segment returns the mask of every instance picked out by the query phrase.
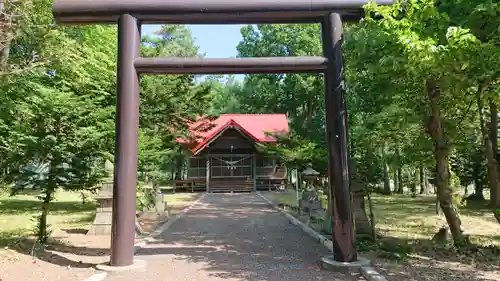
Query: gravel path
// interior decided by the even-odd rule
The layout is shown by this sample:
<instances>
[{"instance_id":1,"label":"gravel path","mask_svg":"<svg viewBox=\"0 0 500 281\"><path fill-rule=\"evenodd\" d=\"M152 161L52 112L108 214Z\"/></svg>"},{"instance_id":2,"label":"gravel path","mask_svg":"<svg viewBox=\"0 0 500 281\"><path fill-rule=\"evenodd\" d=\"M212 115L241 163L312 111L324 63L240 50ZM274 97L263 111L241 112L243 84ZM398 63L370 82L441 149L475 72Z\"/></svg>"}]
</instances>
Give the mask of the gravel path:
<instances>
[{"instance_id":1,"label":"gravel path","mask_svg":"<svg viewBox=\"0 0 500 281\"><path fill-rule=\"evenodd\" d=\"M138 252L136 258L147 261L147 270L140 272L116 272L109 275L106 281L216 281L220 280L311 281L343 281L363 280L356 276L349 276L320 269L318 260L321 256L328 255L328 251L292 224L282 215L271 208L257 194L207 194L207 196L184 217L175 222L162 236Z\"/></svg>"}]
</instances>

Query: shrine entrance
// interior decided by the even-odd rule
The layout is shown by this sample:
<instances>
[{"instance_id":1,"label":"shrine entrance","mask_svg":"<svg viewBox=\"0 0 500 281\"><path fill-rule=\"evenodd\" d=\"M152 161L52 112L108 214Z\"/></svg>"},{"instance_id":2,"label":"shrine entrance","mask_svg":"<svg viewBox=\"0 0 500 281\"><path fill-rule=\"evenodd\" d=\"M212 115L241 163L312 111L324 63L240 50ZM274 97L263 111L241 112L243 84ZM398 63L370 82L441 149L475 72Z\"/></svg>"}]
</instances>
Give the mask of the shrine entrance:
<instances>
[{"instance_id":1,"label":"shrine entrance","mask_svg":"<svg viewBox=\"0 0 500 281\"><path fill-rule=\"evenodd\" d=\"M343 66L341 46L343 33L342 20L359 20L363 15L363 5L368 4L369 0L259 0L245 1L211 0L198 1L192 0L131 0L113 1L91 0L54 0L53 13L57 23L76 24L118 24L118 56L115 169L114 173L112 238L110 266L125 266L133 264L134 258L136 191L137 180L140 74L216 74L291 73L307 72L324 74L325 94L325 127L328 152L328 174L330 190L332 213L334 260L341 262L352 262L357 260L350 187L349 157L346 100L343 85ZM323 56L313 57L274 57L213 59L203 58L157 58L141 57L140 51L141 37L141 24L269 24L274 23L321 23ZM393 5L393 0L375 0L376 4ZM229 173L221 167L220 174Z\"/></svg>"},{"instance_id":2,"label":"shrine entrance","mask_svg":"<svg viewBox=\"0 0 500 281\"><path fill-rule=\"evenodd\" d=\"M211 175L213 179L236 178L252 178L252 159L253 155L211 155L210 158Z\"/></svg>"}]
</instances>

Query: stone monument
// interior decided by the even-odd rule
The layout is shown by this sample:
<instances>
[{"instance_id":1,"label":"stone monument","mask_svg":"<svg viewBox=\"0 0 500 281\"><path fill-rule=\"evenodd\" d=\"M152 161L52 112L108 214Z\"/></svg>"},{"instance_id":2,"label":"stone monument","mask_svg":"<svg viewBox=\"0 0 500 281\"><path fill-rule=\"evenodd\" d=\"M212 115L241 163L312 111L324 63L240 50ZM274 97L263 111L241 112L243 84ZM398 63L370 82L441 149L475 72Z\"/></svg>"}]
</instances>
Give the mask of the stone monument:
<instances>
[{"instance_id":1,"label":"stone monument","mask_svg":"<svg viewBox=\"0 0 500 281\"><path fill-rule=\"evenodd\" d=\"M351 180L350 178L351 191L353 202L354 220L356 232L356 236L360 238L373 238L373 229L370 221L368 218L365 208L365 197L367 194L365 190L359 180L354 160L351 159L349 169L350 167ZM328 208L324 220L323 231L328 234L332 234L332 222L331 213L332 203L329 199Z\"/></svg>"},{"instance_id":2,"label":"stone monument","mask_svg":"<svg viewBox=\"0 0 500 281\"><path fill-rule=\"evenodd\" d=\"M104 181L101 188L95 197L94 197L97 202L96 216L92 225L88 231L87 235L111 235L112 215L113 189L113 175L114 165L107 159L105 163L105 168L108 173L108 177Z\"/></svg>"},{"instance_id":3,"label":"stone monument","mask_svg":"<svg viewBox=\"0 0 500 281\"><path fill-rule=\"evenodd\" d=\"M152 198L152 206L148 206L144 211L154 213L162 214L165 212L166 208L166 203L164 202L164 198L163 194L159 188L155 187L154 183L150 181L147 181L147 182L143 188L144 192L148 192Z\"/></svg>"},{"instance_id":4,"label":"stone monument","mask_svg":"<svg viewBox=\"0 0 500 281\"><path fill-rule=\"evenodd\" d=\"M164 200L164 197L162 192L158 190L159 191L155 192L155 212L160 213L160 214L164 213L167 208L166 204Z\"/></svg>"},{"instance_id":5,"label":"stone monument","mask_svg":"<svg viewBox=\"0 0 500 281\"><path fill-rule=\"evenodd\" d=\"M351 190L353 201L353 208L355 221L356 236L360 238L374 238L373 228L372 227L371 222L368 218L366 211L365 204L365 196L367 196L367 193L363 185L360 181L357 173L356 166L354 160L351 160L350 164L351 176Z\"/></svg>"}]
</instances>

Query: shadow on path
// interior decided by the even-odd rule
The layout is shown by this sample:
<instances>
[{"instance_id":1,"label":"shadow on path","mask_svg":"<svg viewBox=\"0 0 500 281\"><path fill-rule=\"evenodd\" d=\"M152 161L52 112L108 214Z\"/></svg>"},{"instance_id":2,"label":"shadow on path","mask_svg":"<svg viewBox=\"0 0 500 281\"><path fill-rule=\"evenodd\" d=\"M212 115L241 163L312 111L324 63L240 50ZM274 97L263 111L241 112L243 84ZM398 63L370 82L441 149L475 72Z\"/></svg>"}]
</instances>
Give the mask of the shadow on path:
<instances>
[{"instance_id":1,"label":"shadow on path","mask_svg":"<svg viewBox=\"0 0 500 281\"><path fill-rule=\"evenodd\" d=\"M328 251L273 209L256 194L207 194L207 196L184 217L180 219L156 240L137 253L137 258L146 260L149 266L145 272L113 273L105 280L139 280L143 281L170 280L180 281L245 280L287 281L300 280L326 280L330 281L349 280L359 280L357 276L349 276L320 269L319 258L328 255Z\"/></svg>"}]
</instances>

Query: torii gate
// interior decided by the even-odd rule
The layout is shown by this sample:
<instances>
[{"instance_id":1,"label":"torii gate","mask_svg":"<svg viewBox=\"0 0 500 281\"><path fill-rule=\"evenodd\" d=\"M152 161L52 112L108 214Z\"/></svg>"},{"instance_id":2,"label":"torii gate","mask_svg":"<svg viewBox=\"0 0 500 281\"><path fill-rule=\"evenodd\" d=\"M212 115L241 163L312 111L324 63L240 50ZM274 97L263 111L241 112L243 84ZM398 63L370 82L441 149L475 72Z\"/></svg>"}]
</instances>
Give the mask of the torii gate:
<instances>
[{"instance_id":1,"label":"torii gate","mask_svg":"<svg viewBox=\"0 0 500 281\"><path fill-rule=\"evenodd\" d=\"M343 85L343 65L341 47L343 32L341 16L348 21L359 20L363 14L362 6L370 0L253 0L249 1L227 0L54 0L53 15L59 24L118 24L117 110L113 200L113 212L110 266L127 266L133 264L134 253L139 114L139 74L240 74L263 73L297 73L301 72L324 73L326 136L328 148L328 174L331 199L333 195L332 214L334 260L341 262L353 262L357 259L350 187L349 157L346 100ZM322 23L323 57L279 57L245 58L144 58L140 56L141 24L274 24L279 23ZM380 5L392 5L394 0L375 0Z\"/></svg>"}]
</instances>

